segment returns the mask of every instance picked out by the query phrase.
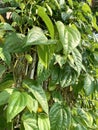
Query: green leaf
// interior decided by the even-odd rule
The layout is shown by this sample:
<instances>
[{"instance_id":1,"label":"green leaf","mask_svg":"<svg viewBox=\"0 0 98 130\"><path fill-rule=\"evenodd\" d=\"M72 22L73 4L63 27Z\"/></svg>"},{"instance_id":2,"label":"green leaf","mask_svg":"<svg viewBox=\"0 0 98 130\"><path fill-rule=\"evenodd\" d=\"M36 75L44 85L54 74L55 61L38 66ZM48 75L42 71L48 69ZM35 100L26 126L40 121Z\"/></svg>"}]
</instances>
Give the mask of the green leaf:
<instances>
[{"instance_id":1,"label":"green leaf","mask_svg":"<svg viewBox=\"0 0 98 130\"><path fill-rule=\"evenodd\" d=\"M92 16L92 25L98 32L98 29L97 20L95 16Z\"/></svg>"},{"instance_id":2,"label":"green leaf","mask_svg":"<svg viewBox=\"0 0 98 130\"><path fill-rule=\"evenodd\" d=\"M50 112L50 116L51 130L64 130L69 129L71 121L71 114L69 108L65 107L62 105L58 103L56 103L51 107Z\"/></svg>"},{"instance_id":3,"label":"green leaf","mask_svg":"<svg viewBox=\"0 0 98 130\"><path fill-rule=\"evenodd\" d=\"M8 33L10 34L6 36L4 46L4 52L9 52L13 53L14 52L22 52L24 49L25 40L25 36L23 34L19 33Z\"/></svg>"},{"instance_id":4,"label":"green leaf","mask_svg":"<svg viewBox=\"0 0 98 130\"><path fill-rule=\"evenodd\" d=\"M41 61L40 60L38 61L37 72L38 82L41 83L46 80L47 80L50 75L50 73L49 69L45 69L45 68Z\"/></svg>"},{"instance_id":5,"label":"green leaf","mask_svg":"<svg viewBox=\"0 0 98 130\"><path fill-rule=\"evenodd\" d=\"M95 79L91 76L87 74L86 76L85 74L84 84L83 88L84 86L84 90L87 96L93 93L95 88L94 87L94 82L93 82L94 80Z\"/></svg>"},{"instance_id":6,"label":"green leaf","mask_svg":"<svg viewBox=\"0 0 98 130\"><path fill-rule=\"evenodd\" d=\"M75 69L77 72L79 76L82 69L86 71L82 63L82 56L77 48L76 48L72 51L72 55L68 55L71 57L68 57L70 61L69 63L71 67Z\"/></svg>"},{"instance_id":7,"label":"green leaf","mask_svg":"<svg viewBox=\"0 0 98 130\"><path fill-rule=\"evenodd\" d=\"M80 43L81 38L80 34L78 30L73 28L74 27L70 27L64 26L65 25L61 22L59 21L56 23L59 34L60 42L61 42L63 46L64 53L67 57L68 53L72 52L73 49L77 47Z\"/></svg>"},{"instance_id":8,"label":"green leaf","mask_svg":"<svg viewBox=\"0 0 98 130\"><path fill-rule=\"evenodd\" d=\"M0 65L0 79L6 70L6 67L4 65Z\"/></svg>"},{"instance_id":9,"label":"green leaf","mask_svg":"<svg viewBox=\"0 0 98 130\"><path fill-rule=\"evenodd\" d=\"M82 10L86 13L91 13L92 12L90 7L87 3L83 2L85 3L82 3Z\"/></svg>"},{"instance_id":10,"label":"green leaf","mask_svg":"<svg viewBox=\"0 0 98 130\"><path fill-rule=\"evenodd\" d=\"M27 37L26 46L30 45L34 45L45 44L47 42L47 38L44 34L41 28L34 26L33 29L32 29L28 32Z\"/></svg>"},{"instance_id":11,"label":"green leaf","mask_svg":"<svg viewBox=\"0 0 98 130\"><path fill-rule=\"evenodd\" d=\"M49 118L46 114L42 113L43 114L38 115L38 124L39 130L50 130L50 123Z\"/></svg>"},{"instance_id":12,"label":"green leaf","mask_svg":"<svg viewBox=\"0 0 98 130\"><path fill-rule=\"evenodd\" d=\"M8 31L15 31L14 27L13 29L12 26L10 24L6 23L0 23L0 32L1 30Z\"/></svg>"},{"instance_id":13,"label":"green leaf","mask_svg":"<svg viewBox=\"0 0 98 130\"><path fill-rule=\"evenodd\" d=\"M26 112L22 115L22 120L25 130L39 130L37 126L37 119L35 114L33 112L33 114Z\"/></svg>"},{"instance_id":14,"label":"green leaf","mask_svg":"<svg viewBox=\"0 0 98 130\"><path fill-rule=\"evenodd\" d=\"M27 107L31 113L32 111L36 113L38 109L38 104L37 100L36 100L29 95L27 95Z\"/></svg>"},{"instance_id":15,"label":"green leaf","mask_svg":"<svg viewBox=\"0 0 98 130\"><path fill-rule=\"evenodd\" d=\"M45 112L48 114L48 105L46 96L44 91L42 87L33 81L31 80L24 80L23 82L23 86L24 86L30 90L34 96L38 101Z\"/></svg>"},{"instance_id":16,"label":"green leaf","mask_svg":"<svg viewBox=\"0 0 98 130\"><path fill-rule=\"evenodd\" d=\"M77 123L76 123L71 130L86 130L88 129L83 126Z\"/></svg>"},{"instance_id":17,"label":"green leaf","mask_svg":"<svg viewBox=\"0 0 98 130\"><path fill-rule=\"evenodd\" d=\"M44 66L47 70L47 67L48 69L49 63L53 55L54 51L54 46L52 45L46 45L48 46L44 45L41 45L37 47L38 55L40 61Z\"/></svg>"},{"instance_id":18,"label":"green leaf","mask_svg":"<svg viewBox=\"0 0 98 130\"><path fill-rule=\"evenodd\" d=\"M93 122L93 118L90 113L84 111L83 109L79 108L77 109L78 115L79 115L78 120L83 126L88 127L92 126Z\"/></svg>"},{"instance_id":19,"label":"green leaf","mask_svg":"<svg viewBox=\"0 0 98 130\"><path fill-rule=\"evenodd\" d=\"M30 30L27 35L26 45L24 46L37 45L44 45L55 44L56 42L56 40L48 40L46 36L44 34L43 30L41 28L34 26L33 29Z\"/></svg>"},{"instance_id":20,"label":"green leaf","mask_svg":"<svg viewBox=\"0 0 98 130\"><path fill-rule=\"evenodd\" d=\"M50 77L51 77L49 81L49 86L48 87L49 91L54 91L52 90L56 88L56 84L59 84L59 80L60 68L57 66L53 66L50 71L51 71Z\"/></svg>"},{"instance_id":21,"label":"green leaf","mask_svg":"<svg viewBox=\"0 0 98 130\"><path fill-rule=\"evenodd\" d=\"M50 58L49 50L49 46L41 45L40 46L39 45L37 49L38 51L38 56L41 62L45 67L46 68L48 68L48 66Z\"/></svg>"},{"instance_id":22,"label":"green leaf","mask_svg":"<svg viewBox=\"0 0 98 130\"><path fill-rule=\"evenodd\" d=\"M72 67L67 66L66 67L60 70L59 79L59 80L61 87L67 87L75 83L77 79L77 75L76 71L71 68Z\"/></svg>"},{"instance_id":23,"label":"green leaf","mask_svg":"<svg viewBox=\"0 0 98 130\"><path fill-rule=\"evenodd\" d=\"M38 14L42 19L45 23L50 33L51 38L53 39L54 37L54 27L52 23L52 22L49 17L46 13L44 8L40 6L38 6Z\"/></svg>"},{"instance_id":24,"label":"green leaf","mask_svg":"<svg viewBox=\"0 0 98 130\"><path fill-rule=\"evenodd\" d=\"M6 80L8 81L4 81L0 83L0 91L1 91L7 88L11 88L14 83L14 81L12 80Z\"/></svg>"},{"instance_id":25,"label":"green leaf","mask_svg":"<svg viewBox=\"0 0 98 130\"><path fill-rule=\"evenodd\" d=\"M10 96L13 92L13 89L6 89L0 93L0 105L3 105L7 103Z\"/></svg>"},{"instance_id":26,"label":"green leaf","mask_svg":"<svg viewBox=\"0 0 98 130\"><path fill-rule=\"evenodd\" d=\"M6 61L4 62L8 65L10 65L11 60L11 56L9 52L4 50L3 48L0 48L0 58L4 61Z\"/></svg>"},{"instance_id":27,"label":"green leaf","mask_svg":"<svg viewBox=\"0 0 98 130\"><path fill-rule=\"evenodd\" d=\"M73 7L73 0L68 0L69 5L72 7Z\"/></svg>"},{"instance_id":28,"label":"green leaf","mask_svg":"<svg viewBox=\"0 0 98 130\"><path fill-rule=\"evenodd\" d=\"M62 68L62 67L66 62L66 58L67 57L63 56L57 54L53 56L55 56L55 62L58 63L61 68Z\"/></svg>"},{"instance_id":29,"label":"green leaf","mask_svg":"<svg viewBox=\"0 0 98 130\"><path fill-rule=\"evenodd\" d=\"M17 91L18 92L15 92L10 96L8 104L7 113L7 122L11 122L11 120L25 108L27 104L27 97L26 97L24 92L21 93Z\"/></svg>"}]
</instances>

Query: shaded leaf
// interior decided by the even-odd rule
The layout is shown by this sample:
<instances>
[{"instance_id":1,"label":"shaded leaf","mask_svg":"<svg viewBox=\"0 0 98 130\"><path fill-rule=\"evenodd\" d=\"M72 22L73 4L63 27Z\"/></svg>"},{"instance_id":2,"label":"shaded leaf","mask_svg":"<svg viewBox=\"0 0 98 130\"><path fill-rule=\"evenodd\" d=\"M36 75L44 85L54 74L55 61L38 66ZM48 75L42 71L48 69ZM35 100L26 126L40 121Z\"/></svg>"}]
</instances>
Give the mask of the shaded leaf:
<instances>
[{"instance_id":1,"label":"shaded leaf","mask_svg":"<svg viewBox=\"0 0 98 130\"><path fill-rule=\"evenodd\" d=\"M13 29L12 26L10 24L6 23L0 23L0 32L2 30L6 31L10 30L8 31L15 31L14 27Z\"/></svg>"},{"instance_id":2,"label":"shaded leaf","mask_svg":"<svg viewBox=\"0 0 98 130\"><path fill-rule=\"evenodd\" d=\"M4 91L0 92L0 105L3 105L7 103L11 94L13 93L13 89L5 89Z\"/></svg>"},{"instance_id":3,"label":"shaded leaf","mask_svg":"<svg viewBox=\"0 0 98 130\"><path fill-rule=\"evenodd\" d=\"M10 53L15 52L22 52L24 49L25 39L25 35L24 35L20 33L8 33L10 34L6 36L4 46L4 52L12 52Z\"/></svg>"},{"instance_id":4,"label":"shaded leaf","mask_svg":"<svg viewBox=\"0 0 98 130\"><path fill-rule=\"evenodd\" d=\"M71 116L69 108L66 108L62 105L58 103L56 103L51 107L50 112L50 116L51 130L65 130L69 128L71 121Z\"/></svg>"},{"instance_id":5,"label":"shaded leaf","mask_svg":"<svg viewBox=\"0 0 98 130\"><path fill-rule=\"evenodd\" d=\"M59 80L61 87L67 87L75 83L77 79L77 74L75 70L71 69L71 67L67 66L65 68L61 69L59 76L60 77Z\"/></svg>"},{"instance_id":6,"label":"shaded leaf","mask_svg":"<svg viewBox=\"0 0 98 130\"><path fill-rule=\"evenodd\" d=\"M38 84L31 80L24 80L23 82L23 86L24 86L30 90L36 99L37 99L41 106L44 111L48 114L48 105L46 96L44 91L42 87L43 86L38 85Z\"/></svg>"},{"instance_id":7,"label":"shaded leaf","mask_svg":"<svg viewBox=\"0 0 98 130\"><path fill-rule=\"evenodd\" d=\"M6 67L4 65L0 65L0 79L6 70Z\"/></svg>"},{"instance_id":8,"label":"shaded leaf","mask_svg":"<svg viewBox=\"0 0 98 130\"><path fill-rule=\"evenodd\" d=\"M87 128L88 127L92 126L93 122L93 118L90 113L87 112L80 108L78 108L77 111L79 116L78 121L80 121L80 125L81 124Z\"/></svg>"},{"instance_id":9,"label":"shaded leaf","mask_svg":"<svg viewBox=\"0 0 98 130\"><path fill-rule=\"evenodd\" d=\"M41 61L39 60L37 68L37 72L38 82L41 83L46 80L47 80L50 75L50 71L47 69L45 69L45 68Z\"/></svg>"},{"instance_id":10,"label":"shaded leaf","mask_svg":"<svg viewBox=\"0 0 98 130\"><path fill-rule=\"evenodd\" d=\"M7 88L11 88L14 83L14 81L12 80L7 80L0 83L0 91L1 91Z\"/></svg>"}]
</instances>

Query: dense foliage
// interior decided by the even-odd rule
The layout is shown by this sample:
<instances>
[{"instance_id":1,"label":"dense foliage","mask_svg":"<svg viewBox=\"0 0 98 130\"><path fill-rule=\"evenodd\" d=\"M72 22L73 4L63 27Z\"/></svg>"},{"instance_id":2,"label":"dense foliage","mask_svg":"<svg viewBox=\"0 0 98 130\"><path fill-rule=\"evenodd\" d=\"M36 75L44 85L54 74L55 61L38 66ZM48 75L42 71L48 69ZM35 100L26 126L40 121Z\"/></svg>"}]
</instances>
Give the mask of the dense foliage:
<instances>
[{"instance_id":1,"label":"dense foliage","mask_svg":"<svg viewBox=\"0 0 98 130\"><path fill-rule=\"evenodd\" d=\"M98 38L95 36L98 31L96 16L98 16L98 12L94 13L96 12L91 7L91 0L84 1L72 0L51 0L2 0L0 11L0 130L58 130L98 130Z\"/></svg>"}]
</instances>

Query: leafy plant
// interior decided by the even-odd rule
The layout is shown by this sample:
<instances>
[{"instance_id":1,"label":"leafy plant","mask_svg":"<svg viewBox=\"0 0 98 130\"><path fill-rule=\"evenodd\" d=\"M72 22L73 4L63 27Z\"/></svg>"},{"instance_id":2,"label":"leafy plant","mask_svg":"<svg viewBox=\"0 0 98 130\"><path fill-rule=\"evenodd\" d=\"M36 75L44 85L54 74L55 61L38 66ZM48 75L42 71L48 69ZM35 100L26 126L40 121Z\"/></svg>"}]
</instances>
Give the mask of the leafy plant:
<instances>
[{"instance_id":1,"label":"leafy plant","mask_svg":"<svg viewBox=\"0 0 98 130\"><path fill-rule=\"evenodd\" d=\"M98 38L96 37L96 33L98 30L97 21L96 17L97 15L91 7L91 1L87 0L86 2L75 0L67 0L66 2L62 0L44 0L42 1L38 0L34 1L30 0L2 0L2 8L0 8L0 76L0 129L3 130L7 129L8 130L52 130L79 130L98 129L98 100L98 64L97 66L98 58L98 52L97 54L98 46Z\"/></svg>"}]
</instances>

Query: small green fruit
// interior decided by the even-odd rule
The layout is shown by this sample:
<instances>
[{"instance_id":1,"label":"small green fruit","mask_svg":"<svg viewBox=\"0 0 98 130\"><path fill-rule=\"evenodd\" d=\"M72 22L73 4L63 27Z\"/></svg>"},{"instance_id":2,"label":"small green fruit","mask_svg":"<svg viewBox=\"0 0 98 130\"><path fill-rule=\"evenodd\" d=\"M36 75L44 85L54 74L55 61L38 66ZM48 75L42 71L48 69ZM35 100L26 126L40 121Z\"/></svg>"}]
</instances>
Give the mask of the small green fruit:
<instances>
[{"instance_id":1,"label":"small green fruit","mask_svg":"<svg viewBox=\"0 0 98 130\"><path fill-rule=\"evenodd\" d=\"M25 57L28 63L31 64L33 60L32 56L30 54L26 54Z\"/></svg>"}]
</instances>

